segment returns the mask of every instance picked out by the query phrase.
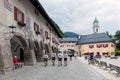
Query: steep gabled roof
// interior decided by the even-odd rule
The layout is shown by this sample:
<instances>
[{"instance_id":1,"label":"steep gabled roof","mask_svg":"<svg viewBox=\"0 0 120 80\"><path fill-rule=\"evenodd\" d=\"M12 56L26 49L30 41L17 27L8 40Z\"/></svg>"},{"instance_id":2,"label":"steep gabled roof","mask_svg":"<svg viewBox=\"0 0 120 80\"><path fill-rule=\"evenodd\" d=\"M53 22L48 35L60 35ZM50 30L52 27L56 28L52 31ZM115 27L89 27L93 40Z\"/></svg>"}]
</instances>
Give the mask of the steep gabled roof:
<instances>
[{"instance_id":1,"label":"steep gabled roof","mask_svg":"<svg viewBox=\"0 0 120 80\"><path fill-rule=\"evenodd\" d=\"M63 36L63 33L55 22L49 17L47 13L42 6L38 0L29 0L33 5L41 14L52 27L60 38L64 37Z\"/></svg>"},{"instance_id":2,"label":"steep gabled roof","mask_svg":"<svg viewBox=\"0 0 120 80\"><path fill-rule=\"evenodd\" d=\"M78 44L83 44L94 43L107 42L112 42L112 40L104 33L99 33L95 34L83 35L82 36L78 41Z\"/></svg>"}]
</instances>

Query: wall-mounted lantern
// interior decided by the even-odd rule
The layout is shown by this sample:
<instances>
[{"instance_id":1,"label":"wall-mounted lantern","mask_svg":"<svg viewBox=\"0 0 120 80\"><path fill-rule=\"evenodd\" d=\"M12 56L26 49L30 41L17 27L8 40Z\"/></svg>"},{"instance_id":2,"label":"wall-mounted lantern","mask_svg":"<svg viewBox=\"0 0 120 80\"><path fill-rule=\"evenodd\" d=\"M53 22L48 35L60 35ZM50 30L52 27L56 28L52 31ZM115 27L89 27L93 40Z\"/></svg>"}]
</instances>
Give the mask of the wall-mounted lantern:
<instances>
[{"instance_id":1,"label":"wall-mounted lantern","mask_svg":"<svg viewBox=\"0 0 120 80\"><path fill-rule=\"evenodd\" d=\"M11 35L12 37L15 32L16 34L16 27L12 25L13 26L8 26L9 30L9 32L4 33L5 35L5 40L9 40L11 37Z\"/></svg>"},{"instance_id":2,"label":"wall-mounted lantern","mask_svg":"<svg viewBox=\"0 0 120 80\"><path fill-rule=\"evenodd\" d=\"M15 33L16 31L16 27L12 25L13 26L8 26L9 28L10 33L9 31L10 35L11 33Z\"/></svg>"}]
</instances>

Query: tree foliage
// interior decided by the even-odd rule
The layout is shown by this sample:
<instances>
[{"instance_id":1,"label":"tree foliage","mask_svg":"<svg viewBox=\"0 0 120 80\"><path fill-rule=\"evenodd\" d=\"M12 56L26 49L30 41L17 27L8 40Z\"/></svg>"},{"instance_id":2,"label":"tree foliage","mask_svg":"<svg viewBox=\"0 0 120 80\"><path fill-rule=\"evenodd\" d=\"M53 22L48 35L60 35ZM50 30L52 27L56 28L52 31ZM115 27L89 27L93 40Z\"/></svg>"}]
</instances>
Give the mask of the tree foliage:
<instances>
[{"instance_id":1,"label":"tree foliage","mask_svg":"<svg viewBox=\"0 0 120 80\"><path fill-rule=\"evenodd\" d=\"M115 33L115 38L118 40L120 40L120 30Z\"/></svg>"},{"instance_id":2,"label":"tree foliage","mask_svg":"<svg viewBox=\"0 0 120 80\"><path fill-rule=\"evenodd\" d=\"M112 38L112 36L107 30L106 33L108 36L108 37Z\"/></svg>"},{"instance_id":3,"label":"tree foliage","mask_svg":"<svg viewBox=\"0 0 120 80\"><path fill-rule=\"evenodd\" d=\"M120 55L120 30L116 32L115 35L116 43L116 47L115 51L116 55Z\"/></svg>"}]
</instances>

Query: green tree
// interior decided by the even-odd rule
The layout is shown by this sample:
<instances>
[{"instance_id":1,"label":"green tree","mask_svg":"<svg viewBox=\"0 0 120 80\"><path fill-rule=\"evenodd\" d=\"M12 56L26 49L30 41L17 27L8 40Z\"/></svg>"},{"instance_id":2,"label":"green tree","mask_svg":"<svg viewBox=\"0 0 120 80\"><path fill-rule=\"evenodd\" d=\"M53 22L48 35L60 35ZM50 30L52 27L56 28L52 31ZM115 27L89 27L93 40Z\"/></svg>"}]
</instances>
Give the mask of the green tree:
<instances>
[{"instance_id":1,"label":"green tree","mask_svg":"<svg viewBox=\"0 0 120 80\"><path fill-rule=\"evenodd\" d=\"M115 50L115 54L120 56L120 52L118 48L116 46Z\"/></svg>"},{"instance_id":2,"label":"green tree","mask_svg":"<svg viewBox=\"0 0 120 80\"><path fill-rule=\"evenodd\" d=\"M106 33L108 36L108 37L112 38L112 36L107 30Z\"/></svg>"},{"instance_id":3,"label":"green tree","mask_svg":"<svg viewBox=\"0 0 120 80\"><path fill-rule=\"evenodd\" d=\"M120 30L116 32L115 34L116 46L116 50L115 48L116 55L120 55Z\"/></svg>"}]
</instances>

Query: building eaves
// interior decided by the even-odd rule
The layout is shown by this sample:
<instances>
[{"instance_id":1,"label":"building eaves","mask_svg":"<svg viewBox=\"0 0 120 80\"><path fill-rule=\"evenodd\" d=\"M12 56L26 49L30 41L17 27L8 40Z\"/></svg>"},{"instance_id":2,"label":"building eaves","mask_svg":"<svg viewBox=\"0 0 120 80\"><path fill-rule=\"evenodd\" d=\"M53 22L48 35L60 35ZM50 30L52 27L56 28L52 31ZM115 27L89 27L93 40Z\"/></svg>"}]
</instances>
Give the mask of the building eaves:
<instances>
[{"instance_id":1,"label":"building eaves","mask_svg":"<svg viewBox=\"0 0 120 80\"><path fill-rule=\"evenodd\" d=\"M55 26L55 24L53 23L53 20L48 16L47 12L44 9L38 0L30 0L30 1L36 9L41 13L42 16L46 19L46 21L48 21L49 24L52 26L53 29L54 29L58 36L61 38L63 37L62 32L61 30L59 31L58 28L57 28L58 26ZM61 31L61 32L60 32Z\"/></svg>"},{"instance_id":2,"label":"building eaves","mask_svg":"<svg viewBox=\"0 0 120 80\"><path fill-rule=\"evenodd\" d=\"M96 43L109 42L113 42L112 39L111 39L104 33L100 33L96 34L84 35L80 38L82 39L79 39L77 44L83 44Z\"/></svg>"}]
</instances>

